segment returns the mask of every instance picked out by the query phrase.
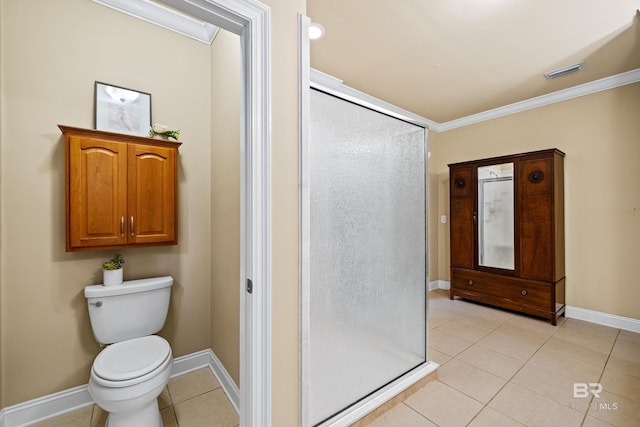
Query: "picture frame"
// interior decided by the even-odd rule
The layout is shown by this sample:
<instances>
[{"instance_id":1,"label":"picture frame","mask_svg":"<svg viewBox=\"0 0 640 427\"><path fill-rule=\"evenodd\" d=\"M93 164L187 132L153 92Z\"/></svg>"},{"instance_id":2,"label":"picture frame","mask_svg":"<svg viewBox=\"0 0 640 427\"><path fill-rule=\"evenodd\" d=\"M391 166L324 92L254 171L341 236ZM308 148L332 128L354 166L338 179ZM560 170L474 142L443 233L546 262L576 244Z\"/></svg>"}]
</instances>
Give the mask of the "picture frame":
<instances>
[{"instance_id":1,"label":"picture frame","mask_svg":"<svg viewBox=\"0 0 640 427\"><path fill-rule=\"evenodd\" d=\"M95 123L95 129L118 133L141 136L148 136L151 126L151 94L111 84L95 81L94 89L95 109L94 113Z\"/></svg>"}]
</instances>

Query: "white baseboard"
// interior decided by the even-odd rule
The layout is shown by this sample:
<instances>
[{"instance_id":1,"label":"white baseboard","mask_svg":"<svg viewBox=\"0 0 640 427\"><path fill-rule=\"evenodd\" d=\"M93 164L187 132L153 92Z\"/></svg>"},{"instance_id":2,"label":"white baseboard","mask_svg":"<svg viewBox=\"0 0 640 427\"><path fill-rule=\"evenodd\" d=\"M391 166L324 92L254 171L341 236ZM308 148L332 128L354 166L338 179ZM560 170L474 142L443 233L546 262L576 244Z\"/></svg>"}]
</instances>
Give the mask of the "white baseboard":
<instances>
[{"instance_id":1,"label":"white baseboard","mask_svg":"<svg viewBox=\"0 0 640 427\"><path fill-rule=\"evenodd\" d=\"M602 325L630 331L640 333L640 320L611 314L602 312L595 311L567 305L565 309L565 316L568 318L572 318Z\"/></svg>"},{"instance_id":2,"label":"white baseboard","mask_svg":"<svg viewBox=\"0 0 640 427\"><path fill-rule=\"evenodd\" d=\"M214 374L217 378L227 396L234 407L237 413L240 413L240 394L239 389L222 364L211 349L207 349L209 357L208 365L212 370Z\"/></svg>"},{"instance_id":3,"label":"white baseboard","mask_svg":"<svg viewBox=\"0 0 640 427\"><path fill-rule=\"evenodd\" d=\"M438 289L450 290L450 282L448 281L440 280L436 280L428 283L428 290L431 291Z\"/></svg>"},{"instance_id":4,"label":"white baseboard","mask_svg":"<svg viewBox=\"0 0 640 427\"><path fill-rule=\"evenodd\" d=\"M565 309L565 317L570 318L587 321L593 323L630 331L640 333L640 320L602 312L595 311L567 305ZM429 282L429 291L437 289L450 289L450 281L437 280L435 281Z\"/></svg>"},{"instance_id":5,"label":"white baseboard","mask_svg":"<svg viewBox=\"0 0 640 427\"><path fill-rule=\"evenodd\" d=\"M8 407L0 410L0 427L23 427L71 412L93 404L94 402L88 391L87 384L65 390ZM204 350L175 358L171 374L171 378L179 376L204 367L210 368L238 413L239 411L239 392L238 388L211 349Z\"/></svg>"},{"instance_id":6,"label":"white baseboard","mask_svg":"<svg viewBox=\"0 0 640 427\"><path fill-rule=\"evenodd\" d=\"M82 385L25 402L2 409L2 412L4 416L0 427L18 427L27 426L57 416L74 411L89 405L93 404L93 400L88 391L88 385Z\"/></svg>"}]
</instances>

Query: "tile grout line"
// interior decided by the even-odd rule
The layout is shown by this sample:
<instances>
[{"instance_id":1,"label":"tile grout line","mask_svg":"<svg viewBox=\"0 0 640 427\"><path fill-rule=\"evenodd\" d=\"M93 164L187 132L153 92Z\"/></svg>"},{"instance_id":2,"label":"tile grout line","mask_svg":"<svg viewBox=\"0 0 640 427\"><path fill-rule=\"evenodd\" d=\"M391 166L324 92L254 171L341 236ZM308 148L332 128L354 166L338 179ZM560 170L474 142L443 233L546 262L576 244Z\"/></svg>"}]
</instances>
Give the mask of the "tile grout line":
<instances>
[{"instance_id":1,"label":"tile grout line","mask_svg":"<svg viewBox=\"0 0 640 427\"><path fill-rule=\"evenodd\" d=\"M552 333L545 341L527 360L522 366L511 378L507 383L508 384L527 363L529 363L530 359L534 357L550 339L556 335L562 325L559 325L557 330ZM613 350L614 345L617 340L620 333L620 329L616 328L617 330L616 337L607 357L607 359L604 364L599 377L601 379L609 359ZM588 415L589 409L586 409L582 421L580 425L583 426L584 422L585 422ZM529 391L539 395L540 396L547 397L535 391L527 389ZM593 396L590 397L590 403L593 399ZM563 326L566 321L566 319L563 323ZM497 396L498 392L494 397ZM490 402L486 404L488 405L490 403ZM558 338L561 339L563 338ZM576 411L579 412L581 411Z\"/></svg>"},{"instance_id":2,"label":"tile grout line","mask_svg":"<svg viewBox=\"0 0 640 427\"><path fill-rule=\"evenodd\" d=\"M172 406L175 407L175 406L196 398L212 392L214 391L222 388L223 387L219 386L218 387L208 390L193 396L181 401L174 404L172 400ZM226 393L225 396L226 398Z\"/></svg>"},{"instance_id":3,"label":"tile grout line","mask_svg":"<svg viewBox=\"0 0 640 427\"><path fill-rule=\"evenodd\" d=\"M521 424L519 421L514 419L508 415L494 409L489 406L490 404L495 398L513 379L526 365L538 352L560 328L562 326L557 326L558 329L548 336L545 340L537 349L534 353L532 353L526 361L518 369L493 396L473 418L469 421L468 425L475 420L482 411L488 407L494 410L504 416L517 422ZM504 355L504 353L498 351L493 349L489 349L495 351ZM539 395L539 393L533 392ZM506 323L508 322L504 322L503 325Z\"/></svg>"},{"instance_id":4,"label":"tile grout line","mask_svg":"<svg viewBox=\"0 0 640 427\"><path fill-rule=\"evenodd\" d=\"M170 405L176 425L178 427L180 427L180 424L178 420L174 402L173 403L173 398L169 388L168 383L167 384L166 389L167 393L169 396Z\"/></svg>"},{"instance_id":5,"label":"tile grout line","mask_svg":"<svg viewBox=\"0 0 640 427\"><path fill-rule=\"evenodd\" d=\"M192 396L179 402L175 402L172 394L170 390L170 386L168 383L165 389L169 396L170 404L176 424L177 427L180 427L180 423L178 418L178 414L176 410L176 406L215 391L215 390L222 389L222 386L215 375L215 373L210 370L206 372L212 373L218 384L218 386L200 393ZM205 368L200 368L190 372L195 372L201 369L205 369ZM228 401L229 399L225 392L225 397Z\"/></svg>"},{"instance_id":6,"label":"tile grout line","mask_svg":"<svg viewBox=\"0 0 640 427\"><path fill-rule=\"evenodd\" d=\"M506 386L522 367L516 371L494 395L486 404L469 395L463 391L456 388L448 384L444 383L443 384L448 386L464 395L474 400L483 405L481 409L469 421L466 425L471 424L483 410L487 408L489 404L498 393ZM496 330L509 322L509 320L504 320L501 324L492 329L488 332L480 339L472 343L472 345L466 348L450 358L446 363L455 358L457 361L474 367L474 368L502 379L504 379L492 373L463 361L456 357L468 349L473 345L477 344L484 348L479 342L481 340ZM495 350L489 348L489 350L498 352L506 356L513 357ZM499 413L502 415L510 419L514 419L505 414ZM490 320L499 320L497 319L486 318ZM469 313L468 309L465 314ZM527 360L522 366L527 363ZM478 316L485 317L480 315Z\"/></svg>"},{"instance_id":7,"label":"tile grout line","mask_svg":"<svg viewBox=\"0 0 640 427\"><path fill-rule=\"evenodd\" d=\"M534 324L524 326L519 322L514 322L514 317L509 317L505 319L497 319L489 316L485 316L471 309L460 309L456 308L457 315L464 318L460 320L464 324L469 324L469 316L476 316L491 320L497 321L498 325L485 331L482 337L476 340L469 340L466 338L458 338L455 333L451 333L444 330L449 325L456 321L456 318L449 318L443 317L444 322L433 328L429 328L429 331L437 331L443 334L449 335L462 340L468 341L470 345L452 355L442 352L444 356L448 357L448 360L441 365L444 366L453 358L458 362L473 366L474 369L493 375L505 381L504 385L496 391L486 404L453 386L438 380L443 386L447 386L463 395L476 401L482 405L481 409L475 414L467 424L468 425L477 420L480 413L486 410L487 407L497 412L508 419L512 420L520 425L519 421L489 406L508 384L516 385L513 381L516 376L527 366L530 368L542 368L541 366L532 363L532 359L553 339L558 340L567 341L573 344L596 350L587 344L575 341L556 335L562 331L567 331L569 336L573 336L571 329L568 325L566 315L563 322L554 327L551 333L546 332L542 333ZM520 329L524 332L530 332L541 337L540 343L535 346L533 352L523 359L518 358L499 350L494 347L489 347L479 343L483 339L505 325ZM459 356L476 344L480 347L517 360L522 363L508 378L503 378L483 368L478 367L460 359ZM609 327L615 329L615 336L611 345L608 350L606 359L602 365L598 377L601 382L613 352L615 345L619 342L622 332L619 328ZM527 391L547 399L551 402L559 402L554 398L549 398L540 391L532 390L526 387L522 387ZM415 409L405 401L402 402L413 413L417 413L423 419L432 422L430 418ZM587 409L583 412L581 418L576 417L576 421L581 420L579 425L584 426L589 413L590 404ZM593 364L593 362L574 357L568 354L571 359L591 364ZM565 378L570 380L574 380L570 377L559 374ZM569 407L578 413L582 411ZM589 402L593 401L594 397L591 396ZM587 329L586 334L592 335ZM443 305L443 309L449 308ZM562 398L559 395L557 399Z\"/></svg>"},{"instance_id":8,"label":"tile grout line","mask_svg":"<svg viewBox=\"0 0 640 427\"><path fill-rule=\"evenodd\" d=\"M98 406L94 403L92 406L91 415L89 423L89 427L92 427L94 424L94 416L96 412L96 406Z\"/></svg>"},{"instance_id":9,"label":"tile grout line","mask_svg":"<svg viewBox=\"0 0 640 427\"><path fill-rule=\"evenodd\" d=\"M426 416L418 411L404 401L400 403L405 406L411 410L413 412L419 415L420 417L425 419L430 422L437 425L436 423ZM437 377L436 380L434 381L437 381Z\"/></svg>"},{"instance_id":10,"label":"tile grout line","mask_svg":"<svg viewBox=\"0 0 640 427\"><path fill-rule=\"evenodd\" d=\"M539 344L533 353L526 358L523 363L506 381L506 382L482 408L469 422L470 423L477 419L480 413L486 409L500 392L505 388L507 384L514 384L513 380L524 367L531 363L532 358L534 358L552 338L566 340L566 338L559 337L557 334L566 326L567 319L564 315L564 321L560 324L559 324L551 334L547 335L543 342ZM491 348L479 343L482 339L502 326L509 324L515 327L523 328L532 332L537 332L537 330L516 324L511 323L511 319L503 320L501 324L485 334L484 337L474 341L472 345L476 344L491 351L495 351L505 356L514 357L501 351ZM599 381L601 381L603 377L611 357L616 344L620 341L620 337L622 333L621 328L610 327L616 330L612 345L608 348L607 357L600 370ZM459 356L472 346L470 346L458 352L453 357L445 353L444 354L449 357L449 361L454 358L459 362L468 363L458 359ZM581 423L579 425L584 426L586 420L589 415L590 404L587 409L582 413ZM470 315L475 315L482 316L479 314L469 310L464 310L463 312L465 316ZM588 348L591 346L578 342L574 342L570 339L568 340L574 344ZM546 398L546 396L537 391L526 389L529 391ZM475 400L476 399L461 391L456 388L452 387L464 395ZM433 329L437 329L454 320L452 319ZM507 415L499 412L502 415L519 423L520 422ZM482 368L471 365L475 368L485 372L491 373ZM595 397L591 396L590 401L591 403ZM447 333L444 331L440 330L441 333ZM583 361L587 364L592 362ZM591 334L588 330L586 334ZM550 400L555 401L555 399L551 399ZM577 410L576 410L576 412L582 412ZM569 379L571 377L565 377Z\"/></svg>"},{"instance_id":11,"label":"tile grout line","mask_svg":"<svg viewBox=\"0 0 640 427\"><path fill-rule=\"evenodd\" d=\"M604 372L609 361L611 357L614 347L617 342L621 332L622 331L618 328L616 335L608 355L598 379L598 383L601 383ZM589 404L582 421L581 426L582 427L586 421L586 419L589 415L591 408L591 404L595 398L593 393L589 401ZM601 421L603 421L596 417L593 417Z\"/></svg>"}]
</instances>

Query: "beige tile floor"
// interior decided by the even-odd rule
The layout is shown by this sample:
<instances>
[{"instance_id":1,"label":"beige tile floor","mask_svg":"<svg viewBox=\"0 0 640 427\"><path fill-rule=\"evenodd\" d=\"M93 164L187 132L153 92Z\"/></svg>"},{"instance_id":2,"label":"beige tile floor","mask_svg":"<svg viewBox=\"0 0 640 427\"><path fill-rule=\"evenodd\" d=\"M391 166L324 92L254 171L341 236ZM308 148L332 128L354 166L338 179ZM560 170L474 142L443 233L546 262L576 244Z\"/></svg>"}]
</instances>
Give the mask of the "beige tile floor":
<instances>
[{"instance_id":1,"label":"beige tile floor","mask_svg":"<svg viewBox=\"0 0 640 427\"><path fill-rule=\"evenodd\" d=\"M239 417L217 380L209 368L203 368L172 379L160 396L158 400L164 427L235 427L239 425ZM104 427L107 414L95 404L76 411L32 425L36 427Z\"/></svg>"},{"instance_id":2,"label":"beige tile floor","mask_svg":"<svg viewBox=\"0 0 640 427\"><path fill-rule=\"evenodd\" d=\"M369 427L486 426L631 427L640 426L640 334L562 317L557 327L552 326L546 321L457 299L449 300L447 291L436 290L429 294L429 358L440 364L438 378L372 422ZM238 426L238 416L209 369L206 368L172 379L159 400L165 427L193 427ZM103 427L106 414L96 405L35 425L39 427ZM598 398L573 397L574 383L600 383L603 389Z\"/></svg>"},{"instance_id":3,"label":"beige tile floor","mask_svg":"<svg viewBox=\"0 0 640 427\"><path fill-rule=\"evenodd\" d=\"M438 378L372 422L368 427L445 426L514 426L603 427L608 426L631 427L640 426L640 334L562 317L556 327L542 320L457 299L449 300L447 291L437 290L429 294L429 358L440 364ZM574 397L574 383L599 383L603 386L599 397Z\"/></svg>"}]
</instances>

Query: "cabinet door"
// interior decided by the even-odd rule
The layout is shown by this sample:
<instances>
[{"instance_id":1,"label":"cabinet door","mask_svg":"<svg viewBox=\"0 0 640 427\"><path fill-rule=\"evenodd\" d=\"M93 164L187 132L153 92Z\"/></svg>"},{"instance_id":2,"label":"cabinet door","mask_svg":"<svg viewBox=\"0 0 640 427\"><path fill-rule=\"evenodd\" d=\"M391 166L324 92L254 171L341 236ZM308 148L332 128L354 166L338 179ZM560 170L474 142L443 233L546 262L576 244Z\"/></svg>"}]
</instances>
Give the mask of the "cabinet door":
<instances>
[{"instance_id":1,"label":"cabinet door","mask_svg":"<svg viewBox=\"0 0 640 427\"><path fill-rule=\"evenodd\" d=\"M127 222L129 243L143 244L150 243L176 243L177 231L177 178L176 174L177 156L177 149L170 147L155 146L138 144L129 144L128 167L128 203L129 209Z\"/></svg>"},{"instance_id":2,"label":"cabinet door","mask_svg":"<svg viewBox=\"0 0 640 427\"><path fill-rule=\"evenodd\" d=\"M451 267L461 267L470 269L474 267L474 239L475 233L474 228L474 218L475 206L474 193L472 185L472 167L450 169L450 240Z\"/></svg>"},{"instance_id":3,"label":"cabinet door","mask_svg":"<svg viewBox=\"0 0 640 427\"><path fill-rule=\"evenodd\" d=\"M67 251L100 246L122 245L127 242L124 226L127 209L126 187L127 183L127 144L73 135L68 138L68 180Z\"/></svg>"}]
</instances>

